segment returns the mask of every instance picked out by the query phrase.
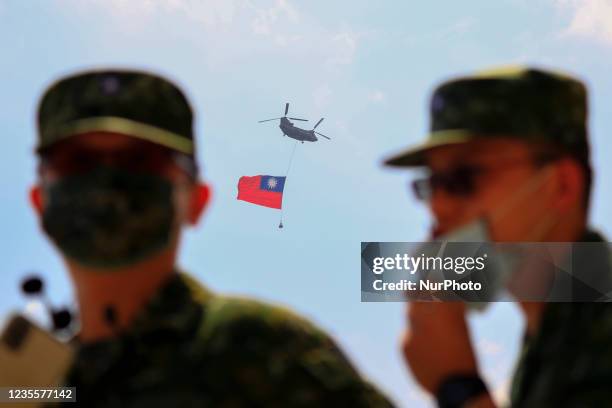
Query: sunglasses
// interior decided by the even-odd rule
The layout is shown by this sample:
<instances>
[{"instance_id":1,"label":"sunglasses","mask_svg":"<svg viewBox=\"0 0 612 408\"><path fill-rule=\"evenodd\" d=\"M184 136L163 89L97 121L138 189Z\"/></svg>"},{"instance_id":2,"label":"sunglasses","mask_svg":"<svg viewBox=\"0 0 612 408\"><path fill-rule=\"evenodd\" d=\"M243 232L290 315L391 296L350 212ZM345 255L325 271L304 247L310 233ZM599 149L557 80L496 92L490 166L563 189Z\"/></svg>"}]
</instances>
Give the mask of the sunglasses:
<instances>
[{"instance_id":1,"label":"sunglasses","mask_svg":"<svg viewBox=\"0 0 612 408\"><path fill-rule=\"evenodd\" d=\"M418 200L427 201L431 199L434 191L438 189L444 191L448 194L457 197L464 198L473 196L478 190L480 180L482 176L498 171L509 169L522 164L529 164L537 166L541 166L552 161L556 160L559 156L545 155L526 158L488 165L482 164L465 164L459 165L447 171L433 173L426 177L413 180L411 183L411 188L414 195Z\"/></svg>"}]
</instances>

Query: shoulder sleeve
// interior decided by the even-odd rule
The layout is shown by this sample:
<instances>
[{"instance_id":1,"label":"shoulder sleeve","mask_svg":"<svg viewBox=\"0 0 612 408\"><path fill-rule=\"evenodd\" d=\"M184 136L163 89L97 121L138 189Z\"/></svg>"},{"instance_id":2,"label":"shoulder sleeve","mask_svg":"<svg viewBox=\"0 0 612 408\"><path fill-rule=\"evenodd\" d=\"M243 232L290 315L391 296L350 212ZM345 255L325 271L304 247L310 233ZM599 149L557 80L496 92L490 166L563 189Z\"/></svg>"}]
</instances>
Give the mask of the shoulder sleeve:
<instances>
[{"instance_id":1,"label":"shoulder sleeve","mask_svg":"<svg viewBox=\"0 0 612 408\"><path fill-rule=\"evenodd\" d=\"M306 320L283 308L269 305L252 300L219 296L208 302L204 320L199 335L207 364L212 364L219 380L214 383L219 387L230 386L241 399L254 405L277 406L316 406L323 403L343 406L366 407L388 407L392 404L370 384L361 377L333 341L322 331Z\"/></svg>"}]
</instances>

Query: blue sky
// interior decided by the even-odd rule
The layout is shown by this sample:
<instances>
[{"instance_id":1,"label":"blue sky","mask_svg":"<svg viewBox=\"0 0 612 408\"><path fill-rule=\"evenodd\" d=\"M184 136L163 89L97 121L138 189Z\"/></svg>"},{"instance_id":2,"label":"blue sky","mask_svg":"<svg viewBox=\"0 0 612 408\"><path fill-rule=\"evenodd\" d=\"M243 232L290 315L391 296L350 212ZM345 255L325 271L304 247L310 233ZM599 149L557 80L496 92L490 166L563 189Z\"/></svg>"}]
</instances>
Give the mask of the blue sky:
<instances>
[{"instance_id":1,"label":"blue sky","mask_svg":"<svg viewBox=\"0 0 612 408\"><path fill-rule=\"evenodd\" d=\"M403 325L403 304L360 304L360 274L359 245L361 241L417 241L426 237L429 221L426 211L407 194L407 173L387 171L380 166L381 157L420 140L427 130L426 106L430 91L440 80L479 68L508 63L528 63L564 69L577 74L589 84L592 116L590 120L596 175L592 220L603 232L612 233L612 196L606 182L612 171L612 144L606 132L612 127L612 58L612 0L483 0L415 2L251 0L48 0L0 0L0 122L2 126L0 157L0 219L3 231L0 316L25 307L34 315L40 314L20 296L16 288L23 273L36 270L47 278L50 297L55 304L72 304L71 288L56 253L41 234L26 198L34 177L35 108L42 90L60 75L84 68L111 66L146 68L173 78L188 92L197 113L198 155L214 191L214 201L201 225L187 234L180 264L215 290L250 295L289 305L331 332L363 372L403 406L429 406L403 366L397 346ZM257 124L257 120L279 116L286 101L291 102L291 114L311 119L326 118L318 130L334 139L298 146L286 186L284 230L277 230L278 212L234 200L239 176L261 174L284 175L292 144L273 123ZM502 396L515 357L521 326L519 315L511 304L501 304L471 320L483 370L497 395Z\"/></svg>"}]
</instances>

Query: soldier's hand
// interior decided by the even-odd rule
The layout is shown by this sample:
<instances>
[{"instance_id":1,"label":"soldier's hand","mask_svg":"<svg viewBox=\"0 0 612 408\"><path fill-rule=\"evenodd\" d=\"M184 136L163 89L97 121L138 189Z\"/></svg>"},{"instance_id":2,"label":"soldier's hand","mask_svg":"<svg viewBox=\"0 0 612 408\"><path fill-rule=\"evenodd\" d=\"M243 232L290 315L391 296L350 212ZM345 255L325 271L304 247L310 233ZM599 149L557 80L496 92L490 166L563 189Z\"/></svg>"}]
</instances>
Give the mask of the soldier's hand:
<instances>
[{"instance_id":1,"label":"soldier's hand","mask_svg":"<svg viewBox=\"0 0 612 408\"><path fill-rule=\"evenodd\" d=\"M418 383L431 393L435 393L442 381L452 374L477 374L477 366L471 344L465 316L465 305L461 302L414 302L409 305L407 315L409 326L402 339L402 346L404 357Z\"/></svg>"}]
</instances>

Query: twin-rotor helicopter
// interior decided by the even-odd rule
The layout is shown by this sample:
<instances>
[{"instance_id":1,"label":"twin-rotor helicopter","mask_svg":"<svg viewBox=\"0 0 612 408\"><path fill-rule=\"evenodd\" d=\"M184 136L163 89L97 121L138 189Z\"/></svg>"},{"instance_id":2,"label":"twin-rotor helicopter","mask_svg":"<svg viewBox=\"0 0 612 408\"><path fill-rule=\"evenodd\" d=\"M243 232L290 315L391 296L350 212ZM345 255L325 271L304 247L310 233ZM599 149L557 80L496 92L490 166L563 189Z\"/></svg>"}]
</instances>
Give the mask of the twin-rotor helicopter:
<instances>
[{"instance_id":1,"label":"twin-rotor helicopter","mask_svg":"<svg viewBox=\"0 0 612 408\"><path fill-rule=\"evenodd\" d=\"M280 124L279 126L284 135L304 143L304 141L315 142L318 140L316 134L329 140L332 139L314 130L316 129L325 118L321 118L312 129L308 130L297 127L290 121L309 121L306 119L287 117L289 107L289 103L286 103L284 116L282 117L258 121L261 123L280 119Z\"/></svg>"}]
</instances>

